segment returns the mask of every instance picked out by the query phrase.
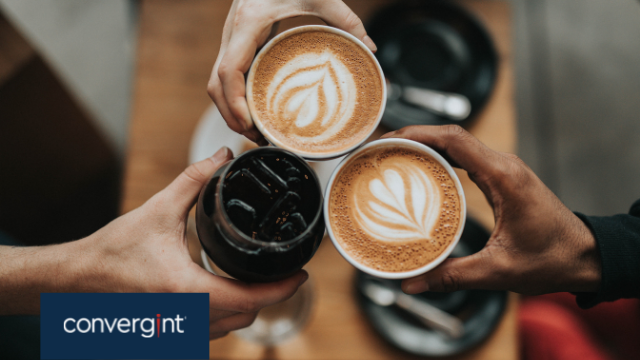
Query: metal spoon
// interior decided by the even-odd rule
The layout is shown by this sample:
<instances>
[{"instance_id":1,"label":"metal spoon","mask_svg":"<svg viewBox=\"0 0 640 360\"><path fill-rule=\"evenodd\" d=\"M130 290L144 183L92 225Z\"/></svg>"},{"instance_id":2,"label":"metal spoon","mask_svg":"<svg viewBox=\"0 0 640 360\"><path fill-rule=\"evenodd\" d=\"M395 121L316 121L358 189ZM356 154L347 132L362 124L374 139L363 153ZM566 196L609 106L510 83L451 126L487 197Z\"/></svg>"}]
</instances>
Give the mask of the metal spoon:
<instances>
[{"instance_id":1,"label":"metal spoon","mask_svg":"<svg viewBox=\"0 0 640 360\"><path fill-rule=\"evenodd\" d=\"M460 121L466 119L469 115L471 111L471 105L467 97L460 94L444 92L408 86L404 87L398 84L393 83L386 79L387 89L387 98L391 100L396 100L401 98L408 103L418 106L435 113L449 118L453 120Z\"/></svg>"},{"instance_id":2,"label":"metal spoon","mask_svg":"<svg viewBox=\"0 0 640 360\"><path fill-rule=\"evenodd\" d=\"M458 338L462 336L464 332L464 327L461 321L457 318L427 303L415 299L411 296L384 286L372 281L368 281L363 284L362 288L363 294L376 304L382 306L396 305L405 310L417 316L420 321L432 328L443 332L453 338Z\"/></svg>"}]
</instances>

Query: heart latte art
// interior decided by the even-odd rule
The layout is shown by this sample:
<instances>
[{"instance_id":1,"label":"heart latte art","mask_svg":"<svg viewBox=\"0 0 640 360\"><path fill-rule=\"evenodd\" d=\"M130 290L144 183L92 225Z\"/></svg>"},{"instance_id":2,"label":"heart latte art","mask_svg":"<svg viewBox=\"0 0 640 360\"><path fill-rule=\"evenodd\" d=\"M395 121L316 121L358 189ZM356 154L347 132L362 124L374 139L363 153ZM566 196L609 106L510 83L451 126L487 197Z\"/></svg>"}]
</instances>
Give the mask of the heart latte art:
<instances>
[{"instance_id":1,"label":"heart latte art","mask_svg":"<svg viewBox=\"0 0 640 360\"><path fill-rule=\"evenodd\" d=\"M364 181L357 182L353 197L355 208L353 215L360 228L370 236L378 240L389 242L415 241L425 239L431 239L431 230L435 227L442 201L435 181L413 167L402 168L395 164L390 164L387 169L382 170L381 178L376 177L368 182Z\"/></svg>"},{"instance_id":2,"label":"heart latte art","mask_svg":"<svg viewBox=\"0 0 640 360\"><path fill-rule=\"evenodd\" d=\"M332 186L329 202L329 211L332 231L343 249L356 261L370 268L390 272L408 271L424 266L440 255L454 239L460 225L460 199L453 180L444 167L430 156L409 148L382 147L370 149L352 159L341 169Z\"/></svg>"},{"instance_id":3,"label":"heart latte art","mask_svg":"<svg viewBox=\"0 0 640 360\"><path fill-rule=\"evenodd\" d=\"M306 31L286 37L271 47L260 59L253 76L248 79L252 82L251 91L246 95L255 121L263 126L262 131L278 145L303 154L320 154L336 152L352 147L367 137L377 124L378 114L382 104L382 82L375 63L367 52L349 39L334 33L319 31Z\"/></svg>"}]
</instances>

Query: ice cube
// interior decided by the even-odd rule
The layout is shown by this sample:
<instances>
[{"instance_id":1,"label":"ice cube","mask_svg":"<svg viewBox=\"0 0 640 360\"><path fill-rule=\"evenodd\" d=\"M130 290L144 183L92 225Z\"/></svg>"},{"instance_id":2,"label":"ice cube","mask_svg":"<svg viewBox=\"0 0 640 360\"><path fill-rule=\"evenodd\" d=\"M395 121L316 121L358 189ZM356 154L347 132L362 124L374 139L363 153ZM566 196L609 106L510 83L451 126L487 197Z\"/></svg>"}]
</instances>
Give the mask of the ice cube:
<instances>
[{"instance_id":1,"label":"ice cube","mask_svg":"<svg viewBox=\"0 0 640 360\"><path fill-rule=\"evenodd\" d=\"M280 227L279 235L282 241L290 240L296 237L306 230L307 225L304 219L300 213L294 213L289 215L287 219L285 224Z\"/></svg>"},{"instance_id":2,"label":"ice cube","mask_svg":"<svg viewBox=\"0 0 640 360\"><path fill-rule=\"evenodd\" d=\"M292 177L300 176L300 170L295 167L291 162L286 159L282 159L282 162L287 166L285 171L287 176Z\"/></svg>"},{"instance_id":3,"label":"ice cube","mask_svg":"<svg viewBox=\"0 0 640 360\"><path fill-rule=\"evenodd\" d=\"M251 161L257 171L265 176L270 182L274 183L274 186L278 187L283 191L288 190L288 186L286 182L277 174L262 161L258 159L254 158Z\"/></svg>"},{"instance_id":4,"label":"ice cube","mask_svg":"<svg viewBox=\"0 0 640 360\"><path fill-rule=\"evenodd\" d=\"M293 224L298 230L298 232L302 232L303 231L307 228L307 224L302 215L298 212L291 214L288 218L288 222Z\"/></svg>"},{"instance_id":5,"label":"ice cube","mask_svg":"<svg viewBox=\"0 0 640 360\"><path fill-rule=\"evenodd\" d=\"M297 193L301 191L301 182L300 178L294 177L290 177L287 179L287 183L290 190L293 191Z\"/></svg>"},{"instance_id":6,"label":"ice cube","mask_svg":"<svg viewBox=\"0 0 640 360\"><path fill-rule=\"evenodd\" d=\"M252 183L256 185L262 192L267 194L271 194L271 189L262 182L249 170L245 168L238 171L231 175L227 180L227 184L234 182L240 182L243 178L248 180Z\"/></svg>"},{"instance_id":7,"label":"ice cube","mask_svg":"<svg viewBox=\"0 0 640 360\"><path fill-rule=\"evenodd\" d=\"M301 198L296 192L288 191L280 198L276 202L269 210L263 219L260 220L259 226L261 239L267 241L272 241L277 240L278 232L282 224L284 224L291 213L295 211L301 201Z\"/></svg>"},{"instance_id":8,"label":"ice cube","mask_svg":"<svg viewBox=\"0 0 640 360\"><path fill-rule=\"evenodd\" d=\"M288 222L281 226L281 227L279 231L279 236L281 241L287 241L292 239L299 235L296 231L295 227L292 223Z\"/></svg>"},{"instance_id":9,"label":"ice cube","mask_svg":"<svg viewBox=\"0 0 640 360\"><path fill-rule=\"evenodd\" d=\"M232 199L227 202L226 207L226 211L228 216L233 224L241 230L245 230L252 229L255 223L256 217L256 212L254 208L248 204L240 200L236 199Z\"/></svg>"}]
</instances>

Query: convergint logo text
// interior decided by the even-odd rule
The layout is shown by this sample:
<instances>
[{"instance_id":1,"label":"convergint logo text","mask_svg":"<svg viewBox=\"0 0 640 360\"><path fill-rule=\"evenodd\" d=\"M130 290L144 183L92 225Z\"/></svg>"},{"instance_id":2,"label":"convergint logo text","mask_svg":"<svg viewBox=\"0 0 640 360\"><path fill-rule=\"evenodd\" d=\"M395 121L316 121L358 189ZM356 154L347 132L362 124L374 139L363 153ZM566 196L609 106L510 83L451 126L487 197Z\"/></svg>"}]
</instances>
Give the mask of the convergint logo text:
<instances>
[{"instance_id":1,"label":"convergint logo text","mask_svg":"<svg viewBox=\"0 0 640 360\"><path fill-rule=\"evenodd\" d=\"M169 317L162 318L161 314L157 314L155 318L147 317L149 318L118 318L96 317L90 318L84 317L76 319L72 317L66 318L63 322L63 328L66 333L80 333L84 334L89 333L112 333L116 332L124 334L128 333L137 334L145 338L160 337L160 333L184 333L184 324L180 324L187 319L185 317L180 317L179 313L175 318Z\"/></svg>"},{"instance_id":2,"label":"convergint logo text","mask_svg":"<svg viewBox=\"0 0 640 360\"><path fill-rule=\"evenodd\" d=\"M209 359L209 325L210 306L209 293L42 293L40 299L40 358L44 360L79 359L87 360L112 359ZM0 348L0 360L4 360L3 356Z\"/></svg>"}]
</instances>

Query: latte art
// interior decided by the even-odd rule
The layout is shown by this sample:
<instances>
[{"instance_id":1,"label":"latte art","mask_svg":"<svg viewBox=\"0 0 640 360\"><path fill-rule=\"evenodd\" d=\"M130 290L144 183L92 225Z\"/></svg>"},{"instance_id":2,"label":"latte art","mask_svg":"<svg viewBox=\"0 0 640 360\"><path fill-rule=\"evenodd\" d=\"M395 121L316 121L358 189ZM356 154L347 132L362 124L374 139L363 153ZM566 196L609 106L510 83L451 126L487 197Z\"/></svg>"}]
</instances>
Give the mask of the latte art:
<instances>
[{"instance_id":1,"label":"latte art","mask_svg":"<svg viewBox=\"0 0 640 360\"><path fill-rule=\"evenodd\" d=\"M278 146L311 158L324 158L342 155L364 141L373 131L377 125L384 109L384 81L380 68L372 54L362 45L347 37L325 27L295 29L289 34L283 33L282 39L276 38L273 45L265 47L265 51L258 56L248 76L247 99L251 115L258 128L269 141Z\"/></svg>"},{"instance_id":2,"label":"latte art","mask_svg":"<svg viewBox=\"0 0 640 360\"><path fill-rule=\"evenodd\" d=\"M291 135L315 142L323 141L340 131L352 116L356 100L355 82L351 73L332 53L327 51L319 56L307 54L303 54L294 58L277 72L267 90L267 107L264 113L270 118L279 119L286 123L295 125L290 127Z\"/></svg>"},{"instance_id":3,"label":"latte art","mask_svg":"<svg viewBox=\"0 0 640 360\"><path fill-rule=\"evenodd\" d=\"M329 224L336 242L355 261L369 268L387 272L402 272L417 269L431 262L443 253L456 237L461 226L461 201L454 179L441 164L429 155L410 147L392 145L366 148L343 165L333 182L328 199Z\"/></svg>"},{"instance_id":4,"label":"latte art","mask_svg":"<svg viewBox=\"0 0 640 360\"><path fill-rule=\"evenodd\" d=\"M393 165L382 172L382 179L377 178L370 181L367 189L358 189L354 190L355 218L361 228L371 237L391 243L426 239L433 240L431 234L436 225L440 212L441 203L440 194L432 180L419 170L410 167L402 168ZM360 187L366 184L359 183Z\"/></svg>"}]
</instances>

